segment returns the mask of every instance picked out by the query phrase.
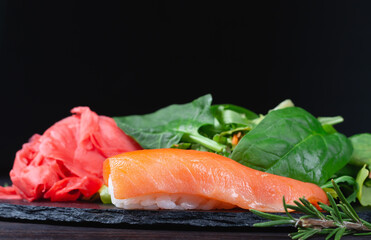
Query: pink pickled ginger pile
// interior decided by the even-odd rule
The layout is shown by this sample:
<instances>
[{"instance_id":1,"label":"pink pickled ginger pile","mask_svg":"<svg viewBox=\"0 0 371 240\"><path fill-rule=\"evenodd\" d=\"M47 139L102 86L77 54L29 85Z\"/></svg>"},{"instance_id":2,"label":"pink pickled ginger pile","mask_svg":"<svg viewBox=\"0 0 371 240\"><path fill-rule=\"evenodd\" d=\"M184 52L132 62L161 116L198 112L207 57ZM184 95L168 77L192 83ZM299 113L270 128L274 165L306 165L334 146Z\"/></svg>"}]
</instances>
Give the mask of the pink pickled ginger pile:
<instances>
[{"instance_id":1,"label":"pink pickled ginger pile","mask_svg":"<svg viewBox=\"0 0 371 240\"><path fill-rule=\"evenodd\" d=\"M102 175L102 165L104 160L109 157L124 152L141 149L140 145L127 135L118 127L112 118L104 116L99 116L87 107L75 107L71 111L74 115L61 120L45 131L43 135L35 134L16 154L13 168L10 172L10 176L13 184L11 187L0 187L0 198L11 199L23 198L32 201L39 199L49 199L52 201L73 201L83 196L89 197L96 193L103 184Z\"/></svg>"}]
</instances>

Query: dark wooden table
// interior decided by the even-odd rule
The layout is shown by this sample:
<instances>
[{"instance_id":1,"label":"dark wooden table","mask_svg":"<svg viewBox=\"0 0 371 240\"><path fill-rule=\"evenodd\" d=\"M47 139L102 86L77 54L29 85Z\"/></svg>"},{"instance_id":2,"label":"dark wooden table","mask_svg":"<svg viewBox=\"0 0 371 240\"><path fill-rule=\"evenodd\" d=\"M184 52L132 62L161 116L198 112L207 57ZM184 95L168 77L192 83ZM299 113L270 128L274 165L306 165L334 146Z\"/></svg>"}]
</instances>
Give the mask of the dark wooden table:
<instances>
[{"instance_id":1,"label":"dark wooden table","mask_svg":"<svg viewBox=\"0 0 371 240\"><path fill-rule=\"evenodd\" d=\"M70 226L49 224L10 222L0 221L0 239L77 239L81 240L88 239L167 239L242 239L290 239L288 233L284 232L248 231L244 232L216 231L184 230L144 229L122 229L102 227L76 226ZM370 236L348 236L341 238L345 240L352 239L356 239L360 240L365 239L370 239ZM324 239L324 237L314 237L310 239Z\"/></svg>"},{"instance_id":2,"label":"dark wooden table","mask_svg":"<svg viewBox=\"0 0 371 240\"><path fill-rule=\"evenodd\" d=\"M93 227L85 226L69 226L32 223L8 222L0 221L0 239L77 239L81 240L86 239L251 239L289 239L286 232L233 232L211 231L176 230L146 229L125 229Z\"/></svg>"}]
</instances>

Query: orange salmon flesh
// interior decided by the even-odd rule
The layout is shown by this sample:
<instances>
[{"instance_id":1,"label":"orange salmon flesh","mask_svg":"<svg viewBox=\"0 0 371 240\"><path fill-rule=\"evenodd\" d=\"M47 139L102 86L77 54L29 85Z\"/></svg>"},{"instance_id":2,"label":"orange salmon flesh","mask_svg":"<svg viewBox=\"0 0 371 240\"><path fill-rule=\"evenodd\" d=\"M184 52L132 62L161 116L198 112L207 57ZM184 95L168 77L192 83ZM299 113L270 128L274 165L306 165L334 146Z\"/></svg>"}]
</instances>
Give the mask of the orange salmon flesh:
<instances>
[{"instance_id":1,"label":"orange salmon flesh","mask_svg":"<svg viewBox=\"0 0 371 240\"><path fill-rule=\"evenodd\" d=\"M304 197L318 208L318 201L328 205L328 200L324 191L317 185L252 169L241 164L231 159L217 154L193 150L169 149L153 149L149 150L140 150L119 154L104 160L103 171L104 182L108 187L108 179L111 178L114 191L114 198L120 199L134 198L154 194L185 194L198 196L223 202L244 209L253 209L266 212L283 212L283 195L288 204L293 204L294 200Z\"/></svg>"}]
</instances>

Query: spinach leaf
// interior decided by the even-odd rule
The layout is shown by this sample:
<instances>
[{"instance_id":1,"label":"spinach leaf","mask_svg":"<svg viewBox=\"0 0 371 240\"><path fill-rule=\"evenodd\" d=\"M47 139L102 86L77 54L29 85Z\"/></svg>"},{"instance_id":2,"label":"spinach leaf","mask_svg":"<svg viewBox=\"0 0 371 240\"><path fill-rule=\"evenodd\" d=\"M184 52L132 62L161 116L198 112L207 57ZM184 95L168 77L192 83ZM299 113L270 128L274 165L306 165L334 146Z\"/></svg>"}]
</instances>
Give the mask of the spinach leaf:
<instances>
[{"instance_id":1,"label":"spinach leaf","mask_svg":"<svg viewBox=\"0 0 371 240\"><path fill-rule=\"evenodd\" d=\"M359 191L357 193L357 197L359 201L362 206L371 206L371 187L369 184L371 180L370 177L371 155L371 133L362 133L354 135L349 138L351 140L353 147L353 152L350 163L349 162L348 167L356 167L354 166L363 167L359 171L356 178L357 183L359 187Z\"/></svg>"},{"instance_id":2,"label":"spinach leaf","mask_svg":"<svg viewBox=\"0 0 371 240\"><path fill-rule=\"evenodd\" d=\"M216 118L220 124L224 125L229 124L239 124L246 125L250 124L252 119L258 118L257 114L245 108L231 104L220 104L218 105L213 105L211 106L211 110L213 114Z\"/></svg>"},{"instance_id":3,"label":"spinach leaf","mask_svg":"<svg viewBox=\"0 0 371 240\"><path fill-rule=\"evenodd\" d=\"M359 166L363 166L365 164L371 165L371 134L369 133L361 133L363 134L358 134L354 135L349 138L351 140L353 147L353 152L350 163L351 164Z\"/></svg>"},{"instance_id":4,"label":"spinach leaf","mask_svg":"<svg viewBox=\"0 0 371 240\"><path fill-rule=\"evenodd\" d=\"M231 158L247 166L263 171L321 185L325 183L333 174L346 165L350 158L352 151L352 146L349 140L343 135L337 132L331 133L326 132L318 120L305 110L298 107L290 107L269 112L260 123L242 138L232 153Z\"/></svg>"},{"instance_id":5,"label":"spinach leaf","mask_svg":"<svg viewBox=\"0 0 371 240\"><path fill-rule=\"evenodd\" d=\"M359 190L357 193L357 197L359 201L362 206L371 206L371 187L364 184L365 182L369 177L370 172L367 167L367 164L365 164L361 169L357 175L356 180L357 183L360 189Z\"/></svg>"},{"instance_id":6,"label":"spinach leaf","mask_svg":"<svg viewBox=\"0 0 371 240\"><path fill-rule=\"evenodd\" d=\"M210 125L214 124L214 118L210 109L212 99L211 95L208 94L197 99L189 103L183 104L174 104L163 108L153 113L142 115L137 115L118 117L113 117L117 125L126 133L132 137L144 148L150 149L157 148L168 148L181 141L198 143L209 149L217 152L221 152L224 150L225 146L216 142L211 139L201 135L199 132L199 128L205 125Z\"/></svg>"},{"instance_id":7,"label":"spinach leaf","mask_svg":"<svg viewBox=\"0 0 371 240\"><path fill-rule=\"evenodd\" d=\"M356 179L351 176L343 175L342 176L334 178L333 177L326 183L324 185L320 186L324 191L330 193L334 198L338 198L338 196L335 190L333 185L333 181L337 184L339 188L341 188L344 195L347 196L346 198L349 203L354 202L356 201L357 195L359 191L359 185L356 181Z\"/></svg>"},{"instance_id":8,"label":"spinach leaf","mask_svg":"<svg viewBox=\"0 0 371 240\"><path fill-rule=\"evenodd\" d=\"M255 121L259 116L255 113L245 108L231 104L220 104L218 105L212 105L210 109L214 117L214 125L207 125L200 128L200 132L217 142L226 145L226 150L222 155L229 157L230 154L234 147L233 139L234 135L242 136L247 132L251 130L255 125L256 127ZM238 139L234 140L237 141Z\"/></svg>"}]
</instances>

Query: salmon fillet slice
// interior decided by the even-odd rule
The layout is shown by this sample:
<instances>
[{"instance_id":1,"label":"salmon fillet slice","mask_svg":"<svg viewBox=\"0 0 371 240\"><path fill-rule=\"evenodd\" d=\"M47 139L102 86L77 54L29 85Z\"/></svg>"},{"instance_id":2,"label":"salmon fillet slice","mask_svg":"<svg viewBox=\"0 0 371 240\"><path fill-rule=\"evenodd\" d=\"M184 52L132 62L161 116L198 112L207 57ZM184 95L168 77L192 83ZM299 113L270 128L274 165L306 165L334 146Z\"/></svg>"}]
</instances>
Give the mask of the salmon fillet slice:
<instances>
[{"instance_id":1,"label":"salmon fillet slice","mask_svg":"<svg viewBox=\"0 0 371 240\"><path fill-rule=\"evenodd\" d=\"M294 200L304 197L317 207L319 201L328 205L328 200L324 191L317 185L263 172L249 168L231 159L217 154L192 150L170 149L152 149L150 150L140 150L116 155L105 160L103 167L103 175L105 184L113 188L113 199L128 199L165 194L182 194L188 196L197 196L203 198L215 200L229 206L237 207L245 209L254 209L266 212L284 212L282 200L284 196L288 204L293 204Z\"/></svg>"}]
</instances>

